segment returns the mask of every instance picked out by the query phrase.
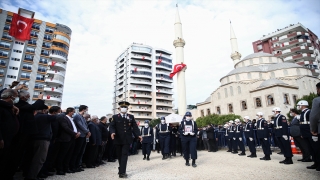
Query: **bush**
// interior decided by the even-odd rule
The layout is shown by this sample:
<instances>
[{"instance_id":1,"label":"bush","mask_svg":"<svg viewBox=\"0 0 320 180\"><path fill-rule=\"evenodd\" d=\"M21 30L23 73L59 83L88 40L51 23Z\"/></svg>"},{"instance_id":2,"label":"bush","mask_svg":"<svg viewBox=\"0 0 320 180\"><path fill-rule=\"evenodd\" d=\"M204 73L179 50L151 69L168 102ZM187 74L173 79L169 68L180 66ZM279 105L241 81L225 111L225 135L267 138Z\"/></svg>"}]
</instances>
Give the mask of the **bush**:
<instances>
[{"instance_id":1,"label":"bush","mask_svg":"<svg viewBox=\"0 0 320 180\"><path fill-rule=\"evenodd\" d=\"M150 126L153 127L154 127L161 122L159 117L158 119L154 119L150 121Z\"/></svg>"},{"instance_id":2,"label":"bush","mask_svg":"<svg viewBox=\"0 0 320 180\"><path fill-rule=\"evenodd\" d=\"M223 125L227 122L231 120L240 119L240 120L242 119L240 115L231 114L225 115L211 114L213 115L208 115L204 117L200 117L196 119L197 125L198 127L202 127L206 126L210 124L217 125Z\"/></svg>"}]
</instances>

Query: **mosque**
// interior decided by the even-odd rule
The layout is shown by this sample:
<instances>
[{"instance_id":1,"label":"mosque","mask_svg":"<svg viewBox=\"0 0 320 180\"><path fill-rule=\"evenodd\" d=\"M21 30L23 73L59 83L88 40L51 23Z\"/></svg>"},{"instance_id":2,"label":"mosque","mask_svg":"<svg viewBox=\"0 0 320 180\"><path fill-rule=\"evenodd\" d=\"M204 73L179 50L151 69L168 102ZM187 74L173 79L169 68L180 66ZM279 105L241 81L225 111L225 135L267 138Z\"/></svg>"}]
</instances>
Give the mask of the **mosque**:
<instances>
[{"instance_id":1,"label":"mosque","mask_svg":"<svg viewBox=\"0 0 320 180\"><path fill-rule=\"evenodd\" d=\"M234 63L234 69L220 79L221 85L211 93L209 97L203 102L196 103L197 109L191 110L194 119L212 114L234 114L244 116L250 116L252 120L258 112L263 112L266 119L270 119L272 115L272 109L275 107L280 107L285 116L289 109L295 107L298 99L305 95L312 93L316 93L316 85L320 80L316 77L312 76L312 72L303 66L291 62L287 62L271 54L265 53L254 53L247 56L242 59L238 49L237 40L232 26L230 23L230 38L232 50L231 57Z\"/></svg>"}]
</instances>

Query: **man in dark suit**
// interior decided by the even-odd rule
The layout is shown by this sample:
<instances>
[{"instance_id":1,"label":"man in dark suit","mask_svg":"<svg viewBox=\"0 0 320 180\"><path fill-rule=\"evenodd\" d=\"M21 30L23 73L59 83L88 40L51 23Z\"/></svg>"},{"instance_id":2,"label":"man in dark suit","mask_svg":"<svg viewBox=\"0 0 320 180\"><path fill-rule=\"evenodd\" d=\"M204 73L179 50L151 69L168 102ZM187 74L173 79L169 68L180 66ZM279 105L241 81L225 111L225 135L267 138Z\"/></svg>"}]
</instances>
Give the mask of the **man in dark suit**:
<instances>
[{"instance_id":1,"label":"man in dark suit","mask_svg":"<svg viewBox=\"0 0 320 180\"><path fill-rule=\"evenodd\" d=\"M119 177L122 178L127 178L126 169L128 156L128 152L130 147L130 145L133 141L132 137L132 133L133 133L135 137L140 139L140 141L142 141L142 137L140 136L140 132L133 115L127 113L128 107L131 103L125 101L119 102L120 110L121 113L112 116L113 119L109 127L111 138L114 139L114 143L116 146L117 151L118 155L119 165Z\"/></svg>"},{"instance_id":2,"label":"man in dark suit","mask_svg":"<svg viewBox=\"0 0 320 180\"><path fill-rule=\"evenodd\" d=\"M95 162L97 157L98 152L98 148L101 144L101 137L102 139L101 131L97 124L98 124L99 119L98 118L96 115L93 115L91 120L88 124L88 127L91 133L88 144L87 143L86 156L86 161L85 161L87 169L88 168L95 168L96 166Z\"/></svg>"},{"instance_id":3,"label":"man in dark suit","mask_svg":"<svg viewBox=\"0 0 320 180\"><path fill-rule=\"evenodd\" d=\"M101 138L102 142L101 144L98 148L98 153L97 162L96 160L97 165L100 165L105 164L102 160L104 152L105 152L106 146L108 140L109 134L107 123L106 123L108 119L106 116L102 116L100 119L100 121L98 125L99 129L100 127L101 134L102 140Z\"/></svg>"},{"instance_id":4,"label":"man in dark suit","mask_svg":"<svg viewBox=\"0 0 320 180\"><path fill-rule=\"evenodd\" d=\"M57 142L59 143L59 152L57 158L56 165L57 171L56 175L65 175L65 173L74 173L74 171L69 170L69 165L72 154L74 149L75 139L79 137L80 136L80 132L78 132L75 123L73 122L73 118L72 118L75 112L75 108L69 107L66 111L66 115L64 116L58 116L59 128L60 132L57 138Z\"/></svg>"}]
</instances>

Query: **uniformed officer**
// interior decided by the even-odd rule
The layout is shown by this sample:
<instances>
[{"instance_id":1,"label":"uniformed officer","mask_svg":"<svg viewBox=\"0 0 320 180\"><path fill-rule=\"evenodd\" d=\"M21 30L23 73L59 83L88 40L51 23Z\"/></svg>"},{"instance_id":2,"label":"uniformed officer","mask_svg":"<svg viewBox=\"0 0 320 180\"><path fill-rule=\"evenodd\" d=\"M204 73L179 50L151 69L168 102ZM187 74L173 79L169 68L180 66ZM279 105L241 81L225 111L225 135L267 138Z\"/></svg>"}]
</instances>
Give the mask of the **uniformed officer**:
<instances>
[{"instance_id":1,"label":"uniformed officer","mask_svg":"<svg viewBox=\"0 0 320 180\"><path fill-rule=\"evenodd\" d=\"M153 128L149 126L149 122L147 119L144 123L144 127L141 128L141 136L143 137L142 144L142 148L143 160L145 160L149 161L150 160L151 146L152 142L153 144Z\"/></svg>"},{"instance_id":2,"label":"uniformed officer","mask_svg":"<svg viewBox=\"0 0 320 180\"><path fill-rule=\"evenodd\" d=\"M257 129L257 136L262 146L263 151L265 156L262 158L259 159L261 160L271 160L270 156L271 154L270 144L268 138L269 134L267 122L263 117L263 113L262 112L258 112L256 115L257 120L258 119L256 127Z\"/></svg>"},{"instance_id":3,"label":"uniformed officer","mask_svg":"<svg viewBox=\"0 0 320 180\"><path fill-rule=\"evenodd\" d=\"M227 144L226 144L228 147L229 149L229 141L228 137L229 139L228 134L228 126L229 128L228 124L225 124L223 127L222 132L223 130L224 141L225 139L224 143L227 142ZM226 151L229 152L229 151L230 150Z\"/></svg>"},{"instance_id":4,"label":"uniformed officer","mask_svg":"<svg viewBox=\"0 0 320 180\"><path fill-rule=\"evenodd\" d=\"M300 117L300 129L301 135L303 139L308 145L312 159L314 163L313 165L306 167L309 169L316 169L319 165L320 167L320 162L317 162L316 155L318 152L320 147L318 147L317 141L319 141L317 137L317 136L312 135L310 129L310 123L309 119L310 113L310 109L308 109L308 102L304 100L302 100L297 103L297 109L302 111Z\"/></svg>"},{"instance_id":5,"label":"uniformed officer","mask_svg":"<svg viewBox=\"0 0 320 180\"><path fill-rule=\"evenodd\" d=\"M241 151L241 153L237 155L242 156L246 155L245 153L245 149L243 141L243 127L239 119L235 119L236 127L235 135L236 141L237 147L238 145Z\"/></svg>"},{"instance_id":6,"label":"uniformed officer","mask_svg":"<svg viewBox=\"0 0 320 180\"><path fill-rule=\"evenodd\" d=\"M191 112L186 112L186 113L181 122L179 129L181 136L181 140L184 157L184 158L186 161L185 165L188 166L190 166L189 162L190 156L191 153L192 165L194 167L196 167L197 152L196 147L197 143L197 139L196 134L197 136L198 128L196 123L192 118L192 116Z\"/></svg>"},{"instance_id":7,"label":"uniformed officer","mask_svg":"<svg viewBox=\"0 0 320 180\"><path fill-rule=\"evenodd\" d=\"M288 136L288 124L285 116L280 114L281 111L279 107L275 107L273 110L274 116L275 116L273 121L274 127L274 132L275 136L277 139L279 144L281 144L285 160L279 162L279 163L288 164L293 164L292 160L293 154L292 155L290 140Z\"/></svg>"},{"instance_id":8,"label":"uniformed officer","mask_svg":"<svg viewBox=\"0 0 320 180\"><path fill-rule=\"evenodd\" d=\"M255 144L254 139L254 127L251 121L249 116L244 116L244 119L246 124L244 128L244 132L249 149L251 153L248 157L253 158L257 157L256 152Z\"/></svg>"},{"instance_id":9,"label":"uniformed officer","mask_svg":"<svg viewBox=\"0 0 320 180\"><path fill-rule=\"evenodd\" d=\"M172 128L168 125L170 124L166 124L165 119L164 117L161 117L161 123L157 125L156 141L160 143L161 152L163 156L162 160L167 159L169 156L169 152L170 152L169 148L170 144L170 134L172 130Z\"/></svg>"},{"instance_id":10,"label":"uniformed officer","mask_svg":"<svg viewBox=\"0 0 320 180\"><path fill-rule=\"evenodd\" d=\"M228 147L228 151L226 152L232 152L233 142L234 135L233 126L233 120L230 120L229 123L227 131Z\"/></svg>"},{"instance_id":11,"label":"uniformed officer","mask_svg":"<svg viewBox=\"0 0 320 180\"><path fill-rule=\"evenodd\" d=\"M170 135L171 135L170 140L170 156L173 155L171 156L176 156L176 138L178 134L177 135L178 131L178 130L176 126L173 126L172 129L172 131Z\"/></svg>"},{"instance_id":12,"label":"uniformed officer","mask_svg":"<svg viewBox=\"0 0 320 180\"><path fill-rule=\"evenodd\" d=\"M113 115L113 119L110 124L109 128L112 140L113 139L114 139L114 143L116 147L119 164L119 168L118 166L119 171L118 173L120 178L125 178L127 177L126 170L128 155L128 154L130 147L130 143L131 145L133 141L132 137L132 133L136 138L139 138L141 142L142 141L142 137L140 136L140 132L133 115L127 113L128 107L131 103L124 101L122 101L118 103L120 107L119 109L121 113Z\"/></svg>"}]
</instances>

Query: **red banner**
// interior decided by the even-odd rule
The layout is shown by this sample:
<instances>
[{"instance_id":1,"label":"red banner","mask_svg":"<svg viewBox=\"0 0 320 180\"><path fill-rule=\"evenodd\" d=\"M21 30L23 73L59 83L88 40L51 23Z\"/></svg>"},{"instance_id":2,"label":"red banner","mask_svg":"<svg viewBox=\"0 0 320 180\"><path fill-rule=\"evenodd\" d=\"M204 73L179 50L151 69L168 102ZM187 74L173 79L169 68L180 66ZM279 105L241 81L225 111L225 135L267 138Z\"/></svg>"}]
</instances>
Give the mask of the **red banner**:
<instances>
[{"instance_id":1,"label":"red banner","mask_svg":"<svg viewBox=\"0 0 320 180\"><path fill-rule=\"evenodd\" d=\"M12 22L10 28L9 35L10 35L19 40L25 41L26 40L30 40L30 34L33 22L34 22L34 19L27 18L19 15L15 13L13 15Z\"/></svg>"},{"instance_id":2,"label":"red banner","mask_svg":"<svg viewBox=\"0 0 320 180\"><path fill-rule=\"evenodd\" d=\"M54 65L58 62L55 61L52 61L51 66L56 66Z\"/></svg>"},{"instance_id":3,"label":"red banner","mask_svg":"<svg viewBox=\"0 0 320 180\"><path fill-rule=\"evenodd\" d=\"M50 99L50 95L47 95L47 99Z\"/></svg>"},{"instance_id":4,"label":"red banner","mask_svg":"<svg viewBox=\"0 0 320 180\"><path fill-rule=\"evenodd\" d=\"M170 78L171 78L177 73L181 71L186 65L187 64L179 64L175 65L172 73L170 73Z\"/></svg>"}]
</instances>

